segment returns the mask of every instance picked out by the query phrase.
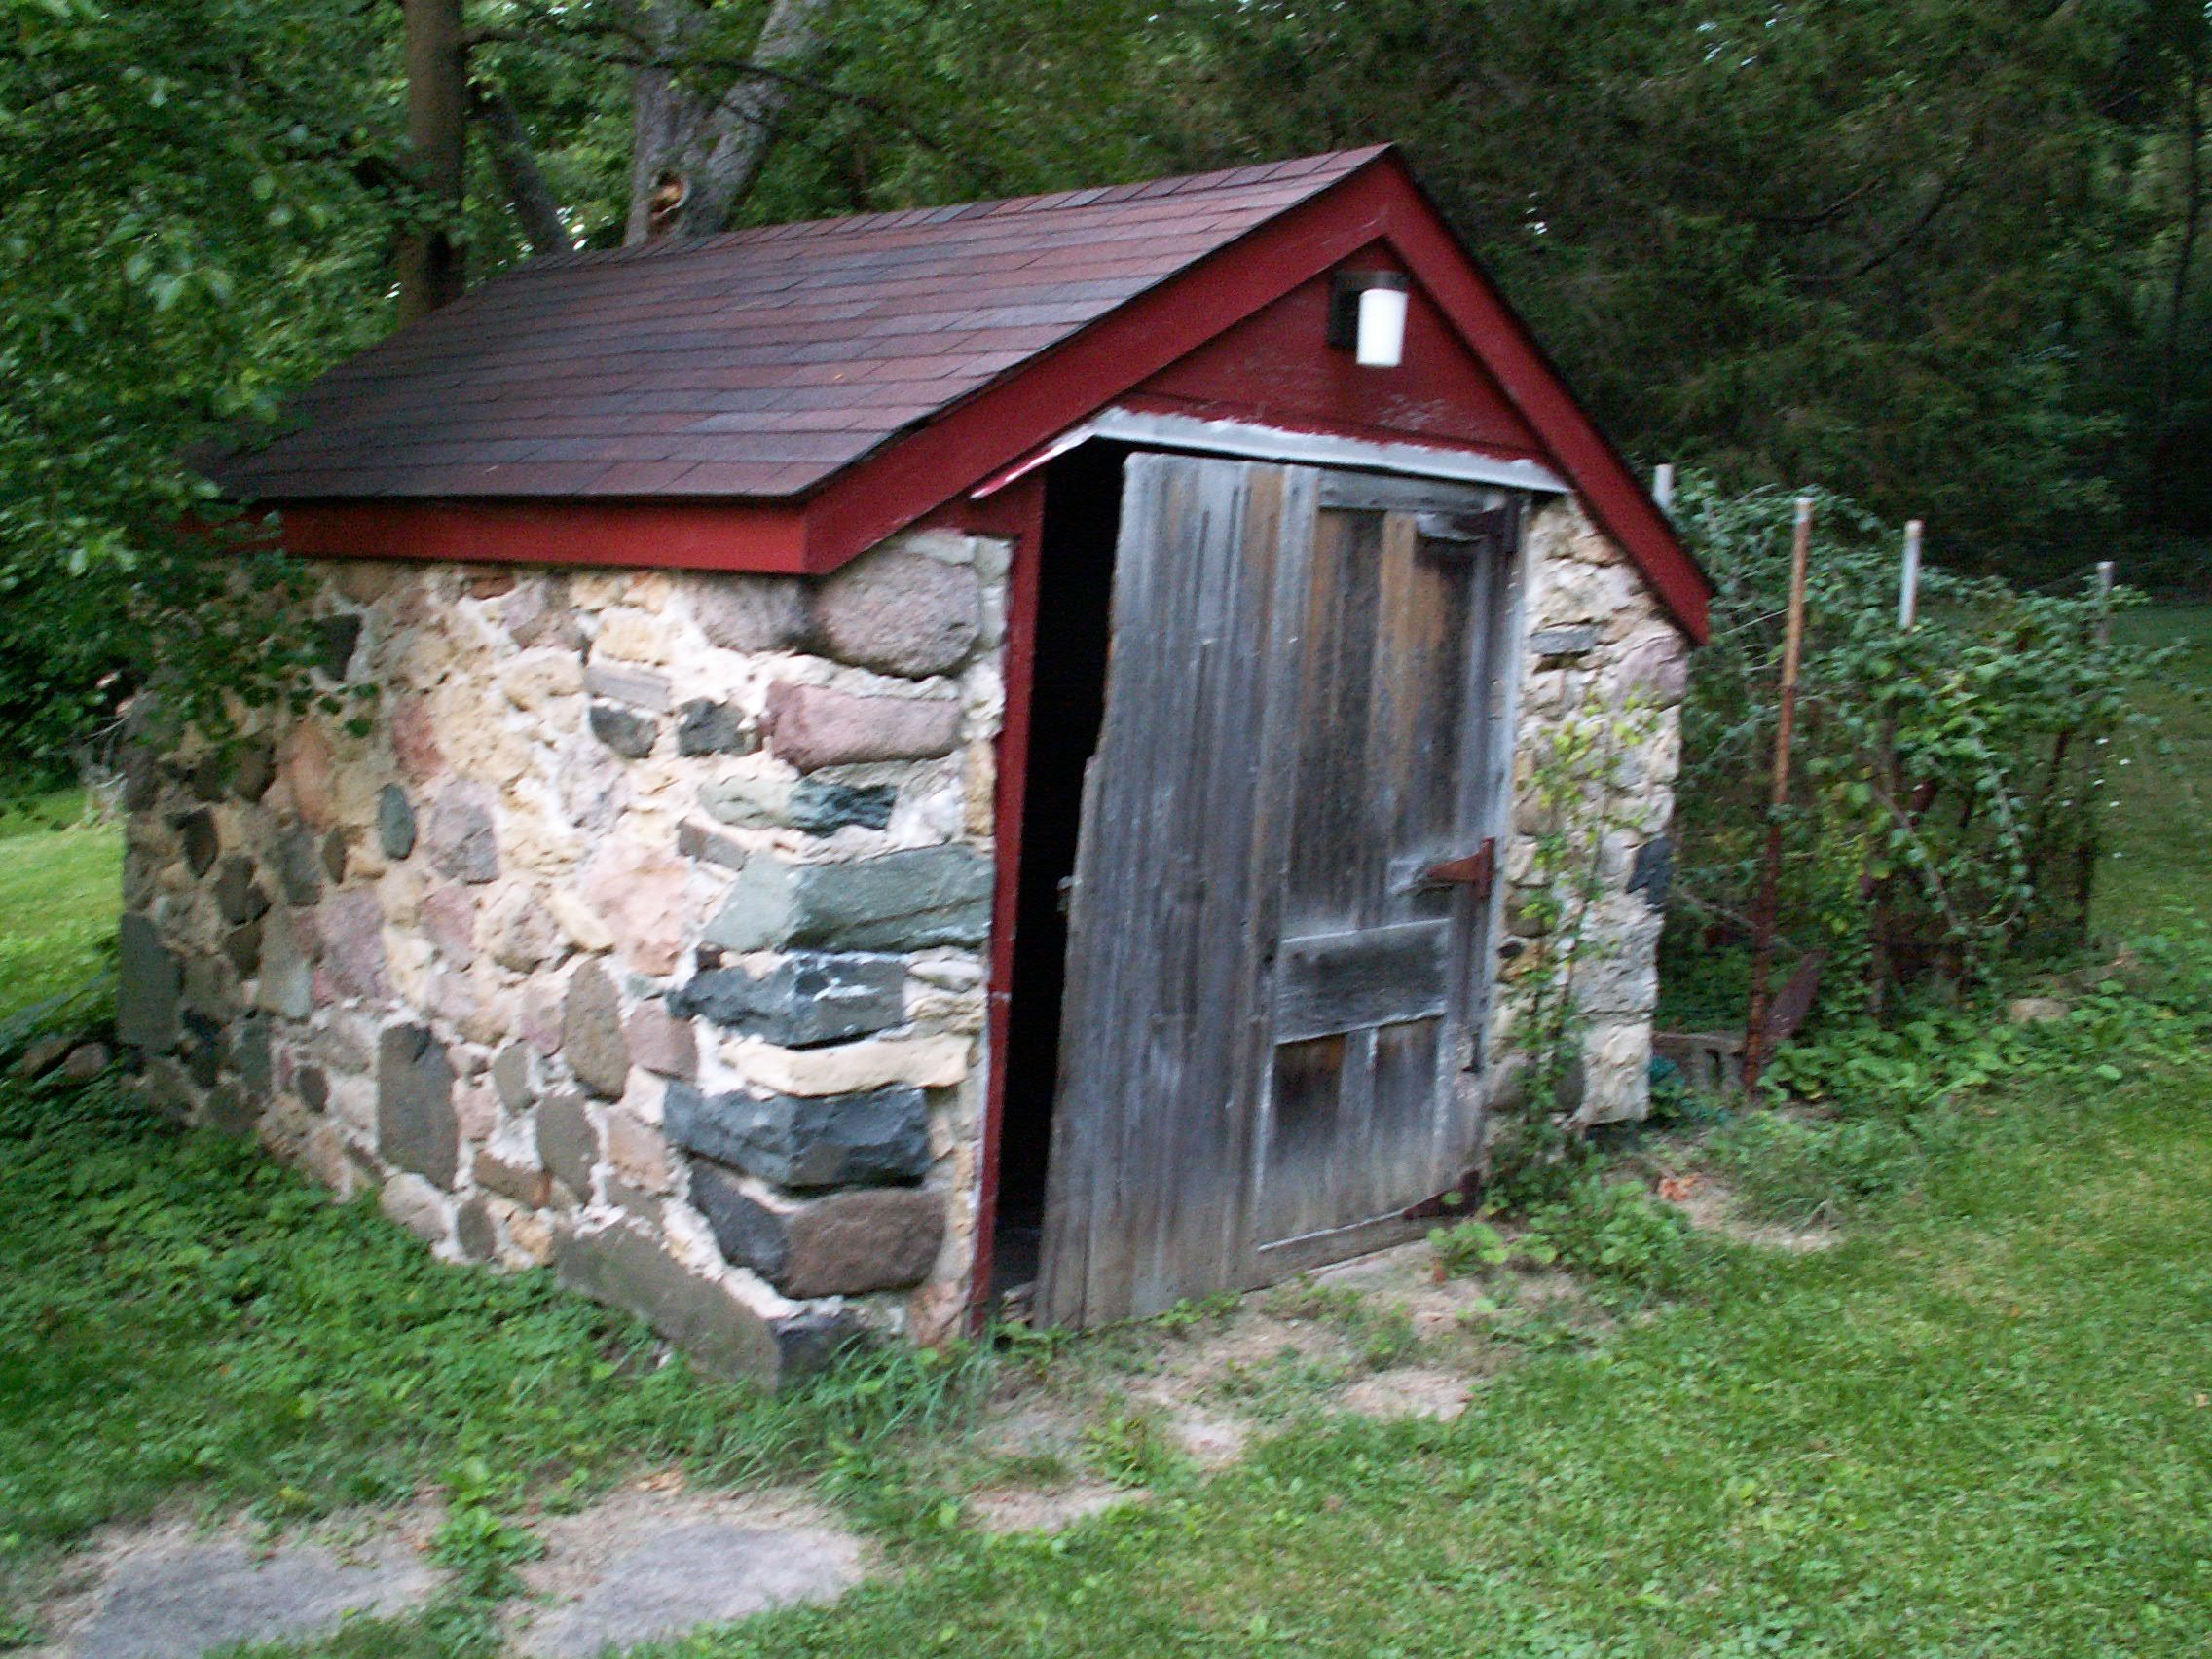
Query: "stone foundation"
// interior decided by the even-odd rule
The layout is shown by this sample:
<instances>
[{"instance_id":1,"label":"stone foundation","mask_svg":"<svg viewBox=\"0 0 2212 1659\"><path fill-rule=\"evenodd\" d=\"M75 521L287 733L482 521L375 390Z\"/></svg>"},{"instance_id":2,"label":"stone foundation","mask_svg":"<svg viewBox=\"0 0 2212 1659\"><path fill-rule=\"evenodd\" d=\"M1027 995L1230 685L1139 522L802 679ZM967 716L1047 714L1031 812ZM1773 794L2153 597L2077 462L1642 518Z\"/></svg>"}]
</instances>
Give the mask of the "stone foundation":
<instances>
[{"instance_id":1,"label":"stone foundation","mask_svg":"<svg viewBox=\"0 0 2212 1659\"><path fill-rule=\"evenodd\" d=\"M340 561L316 567L317 686L341 707L269 724L227 756L149 732L131 758L119 1025L155 1100L179 1118L250 1134L342 1194L374 1188L384 1210L448 1260L551 1268L584 1293L636 1309L710 1366L771 1377L811 1364L860 1329L937 1338L960 1318L975 1252L1002 646L1009 547L993 539L916 532L819 582L744 575ZM1642 1111L1683 644L1630 568L1570 503L1533 519L1521 694L1530 730L1638 692L1664 710L1656 734L1615 768L1624 817L1576 987L1587 1012L1585 1116L1630 1117ZM1536 829L1519 810L1503 862L1508 925L1524 909ZM1516 935L1505 972L1542 953ZM1495 1035L1510 1043L1513 999L1502 996Z\"/></svg>"},{"instance_id":2,"label":"stone foundation","mask_svg":"<svg viewBox=\"0 0 2212 1659\"><path fill-rule=\"evenodd\" d=\"M1495 1103L1509 1106L1517 1093L1514 1030L1533 976L1563 973L1583 1018L1577 1119L1586 1124L1641 1119L1647 1113L1652 1015L1657 1003L1657 951L1671 861L1668 837L1680 752L1679 707L1688 683L1688 644L1637 570L1569 497L1544 504L1531 519L1524 566L1523 637L1511 830L1503 846L1499 994L1493 1006L1492 1052L1500 1057ZM1576 722L1607 724L1613 752L1602 786L1562 824L1549 823L1531 786L1557 733ZM1544 928L1537 904L1539 836L1562 830L1596 861L1598 893L1579 928ZM1571 953L1556 935L1577 935Z\"/></svg>"},{"instance_id":3,"label":"stone foundation","mask_svg":"<svg viewBox=\"0 0 2212 1659\"><path fill-rule=\"evenodd\" d=\"M999 541L932 533L903 536L818 585L766 577L342 562L317 568L323 691L377 687L356 731L346 714L317 714L265 731L227 759L189 744L137 752L130 786L120 1023L156 1098L177 1115L260 1138L342 1193L376 1186L385 1211L449 1259L553 1268L578 1290L636 1309L710 1365L773 1377L861 1327L936 1336L963 1307L973 1247L992 857L991 797L1007 547Z\"/></svg>"}]
</instances>

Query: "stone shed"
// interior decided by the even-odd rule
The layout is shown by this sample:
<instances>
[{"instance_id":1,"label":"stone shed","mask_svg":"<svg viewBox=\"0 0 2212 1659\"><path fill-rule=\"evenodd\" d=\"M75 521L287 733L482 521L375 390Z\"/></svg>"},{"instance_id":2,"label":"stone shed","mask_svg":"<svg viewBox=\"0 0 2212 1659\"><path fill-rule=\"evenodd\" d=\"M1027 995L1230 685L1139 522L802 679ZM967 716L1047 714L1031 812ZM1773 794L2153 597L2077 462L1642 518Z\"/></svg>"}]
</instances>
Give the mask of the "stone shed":
<instances>
[{"instance_id":1,"label":"stone shed","mask_svg":"<svg viewBox=\"0 0 2212 1659\"><path fill-rule=\"evenodd\" d=\"M935 1339L1016 1296L1051 1322L1098 1324L1407 1237L1422 1203L1481 1172L1487 1120L1512 1088L1512 977L1544 956L1542 752L1566 721L1630 733L1604 766L1600 891L1582 904L1583 1115L1641 1113L1679 697L1710 593L1694 562L1391 151L1368 150L1155 183L808 224L527 263L310 387L283 436L216 469L310 565L324 686L374 687L365 719L285 718L223 754L175 735L133 756L119 1021L155 1099L378 1201L445 1259L552 1270L582 1292L637 1310L712 1366L774 1378L864 1328Z\"/></svg>"}]
</instances>

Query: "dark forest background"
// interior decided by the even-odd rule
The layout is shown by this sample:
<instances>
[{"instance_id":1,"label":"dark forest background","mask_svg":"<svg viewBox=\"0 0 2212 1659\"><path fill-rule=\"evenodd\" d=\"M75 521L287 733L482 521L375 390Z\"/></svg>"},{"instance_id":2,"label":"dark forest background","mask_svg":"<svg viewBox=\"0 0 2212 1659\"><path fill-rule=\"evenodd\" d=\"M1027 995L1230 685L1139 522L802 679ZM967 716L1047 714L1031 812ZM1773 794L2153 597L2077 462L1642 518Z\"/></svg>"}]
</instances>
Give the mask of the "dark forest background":
<instances>
[{"instance_id":1,"label":"dark forest background","mask_svg":"<svg viewBox=\"0 0 2212 1659\"><path fill-rule=\"evenodd\" d=\"M176 459L205 433L270 415L285 388L391 330L405 311L545 249L1118 180L1394 139L1612 432L1639 460L1690 462L1731 489L1820 484L1885 519L1927 517L1934 557L2033 585L2114 556L2137 584L2202 590L2212 521L2212 286L2206 221L2212 30L2203 0L1904 0L1653 5L1641 0L0 0L0 770L54 768L166 649L192 672L218 676L253 637L193 552L163 539L202 489Z\"/></svg>"}]
</instances>

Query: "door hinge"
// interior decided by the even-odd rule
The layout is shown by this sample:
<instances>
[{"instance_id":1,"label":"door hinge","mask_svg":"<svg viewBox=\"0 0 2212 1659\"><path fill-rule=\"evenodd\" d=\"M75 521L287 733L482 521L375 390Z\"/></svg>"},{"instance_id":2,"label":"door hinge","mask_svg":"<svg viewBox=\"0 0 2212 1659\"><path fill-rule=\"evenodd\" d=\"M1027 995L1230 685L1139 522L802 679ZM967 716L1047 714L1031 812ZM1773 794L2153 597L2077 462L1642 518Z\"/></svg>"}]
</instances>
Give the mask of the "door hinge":
<instances>
[{"instance_id":1,"label":"door hinge","mask_svg":"<svg viewBox=\"0 0 2212 1659\"><path fill-rule=\"evenodd\" d=\"M1426 883L1463 885L1472 889L1476 899L1487 899L1493 890L1495 871L1495 840L1490 837L1473 854L1431 866L1425 873Z\"/></svg>"}]
</instances>

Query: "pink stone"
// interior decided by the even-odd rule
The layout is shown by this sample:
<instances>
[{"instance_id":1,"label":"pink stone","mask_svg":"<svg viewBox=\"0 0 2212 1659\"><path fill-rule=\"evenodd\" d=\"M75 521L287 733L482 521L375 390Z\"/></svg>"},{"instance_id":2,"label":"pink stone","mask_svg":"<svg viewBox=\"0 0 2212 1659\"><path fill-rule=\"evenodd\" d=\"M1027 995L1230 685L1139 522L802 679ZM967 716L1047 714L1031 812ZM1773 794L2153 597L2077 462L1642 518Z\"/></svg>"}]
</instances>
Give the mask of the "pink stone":
<instances>
[{"instance_id":1,"label":"pink stone","mask_svg":"<svg viewBox=\"0 0 2212 1659\"><path fill-rule=\"evenodd\" d=\"M463 886L447 886L433 889L424 896L422 906L424 928L437 949L454 965L465 968L475 959L476 908L475 897Z\"/></svg>"},{"instance_id":2,"label":"pink stone","mask_svg":"<svg viewBox=\"0 0 2212 1659\"><path fill-rule=\"evenodd\" d=\"M774 753L794 766L808 771L834 764L944 756L956 746L962 715L958 700L943 697L903 698L858 695L823 686L777 682L768 693L768 719Z\"/></svg>"},{"instance_id":3,"label":"pink stone","mask_svg":"<svg viewBox=\"0 0 2212 1659\"><path fill-rule=\"evenodd\" d=\"M695 1031L690 1021L673 1016L663 1001L655 999L639 1004L626 1021L626 1034L633 1063L664 1076L688 1079L696 1075L698 1056Z\"/></svg>"},{"instance_id":4,"label":"pink stone","mask_svg":"<svg viewBox=\"0 0 2212 1659\"><path fill-rule=\"evenodd\" d=\"M328 738L314 723L304 721L294 726L284 743L278 769L287 782L300 817L315 829L328 830L337 820L337 798L334 751Z\"/></svg>"},{"instance_id":5,"label":"pink stone","mask_svg":"<svg viewBox=\"0 0 2212 1659\"><path fill-rule=\"evenodd\" d=\"M426 698L402 694L391 699L387 723L394 756L404 776L418 784L425 782L444 768L445 760L435 739L429 704Z\"/></svg>"},{"instance_id":6,"label":"pink stone","mask_svg":"<svg viewBox=\"0 0 2212 1659\"><path fill-rule=\"evenodd\" d=\"M635 1185L653 1193L664 1193L672 1186L673 1175L666 1145L660 1133L621 1109L610 1109L606 1113L605 1129L608 1157L618 1170Z\"/></svg>"},{"instance_id":7,"label":"pink stone","mask_svg":"<svg viewBox=\"0 0 2212 1659\"><path fill-rule=\"evenodd\" d=\"M323 970L343 995L374 999L387 994L382 906L373 888L344 889L326 899L316 913L316 929L323 944Z\"/></svg>"},{"instance_id":8,"label":"pink stone","mask_svg":"<svg viewBox=\"0 0 2212 1659\"><path fill-rule=\"evenodd\" d=\"M565 983L557 977L531 981L525 988L522 999L520 1025L521 1034L540 1054L551 1056L561 1050L565 1013Z\"/></svg>"},{"instance_id":9,"label":"pink stone","mask_svg":"<svg viewBox=\"0 0 2212 1659\"><path fill-rule=\"evenodd\" d=\"M657 977L673 973L680 959L685 935L688 866L661 849L615 843L593 860L582 880L582 897L608 926L618 951L641 972Z\"/></svg>"}]
</instances>

